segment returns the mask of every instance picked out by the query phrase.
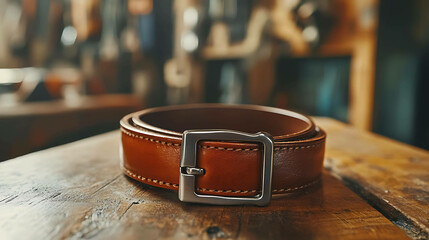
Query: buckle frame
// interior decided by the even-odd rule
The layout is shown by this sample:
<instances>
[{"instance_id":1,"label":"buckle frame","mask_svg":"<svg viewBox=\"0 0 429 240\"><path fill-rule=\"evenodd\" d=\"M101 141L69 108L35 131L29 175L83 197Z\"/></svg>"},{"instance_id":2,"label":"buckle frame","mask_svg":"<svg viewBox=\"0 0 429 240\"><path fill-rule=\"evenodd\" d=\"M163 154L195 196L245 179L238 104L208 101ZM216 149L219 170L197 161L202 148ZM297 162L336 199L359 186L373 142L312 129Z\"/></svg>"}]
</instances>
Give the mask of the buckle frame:
<instances>
[{"instance_id":1,"label":"buckle frame","mask_svg":"<svg viewBox=\"0 0 429 240\"><path fill-rule=\"evenodd\" d=\"M230 130L186 130L183 134L181 153L180 174L178 195L180 200L184 202L188 202L219 205L236 205L247 204L263 206L268 205L271 199L272 172L274 148L273 139L268 133L260 132L253 134ZM196 160L198 146L198 142L203 140L216 141L232 141L251 142L262 143L264 147L263 165L262 178L261 193L255 196L249 197L237 197L221 196L205 194L199 194L195 193L196 183L195 175L199 175Z\"/></svg>"}]
</instances>

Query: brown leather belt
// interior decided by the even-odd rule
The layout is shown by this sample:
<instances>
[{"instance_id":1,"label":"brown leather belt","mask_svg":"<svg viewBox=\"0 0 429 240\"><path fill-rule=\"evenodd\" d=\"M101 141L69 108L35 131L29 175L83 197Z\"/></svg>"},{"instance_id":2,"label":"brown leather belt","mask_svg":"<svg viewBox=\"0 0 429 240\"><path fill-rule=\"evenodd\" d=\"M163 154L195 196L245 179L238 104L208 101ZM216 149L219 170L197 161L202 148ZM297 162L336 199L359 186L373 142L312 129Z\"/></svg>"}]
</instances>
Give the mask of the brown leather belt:
<instances>
[{"instance_id":1,"label":"brown leather belt","mask_svg":"<svg viewBox=\"0 0 429 240\"><path fill-rule=\"evenodd\" d=\"M324 131L317 127L309 117L290 111L277 108L251 105L197 104L166 107L148 109L125 116L120 122L122 134L121 154L122 164L126 175L138 181L158 187L179 190L179 198L183 201L213 204L248 204L265 205L269 203L272 194L288 193L308 187L318 182L322 172L326 136Z\"/></svg>"}]
</instances>

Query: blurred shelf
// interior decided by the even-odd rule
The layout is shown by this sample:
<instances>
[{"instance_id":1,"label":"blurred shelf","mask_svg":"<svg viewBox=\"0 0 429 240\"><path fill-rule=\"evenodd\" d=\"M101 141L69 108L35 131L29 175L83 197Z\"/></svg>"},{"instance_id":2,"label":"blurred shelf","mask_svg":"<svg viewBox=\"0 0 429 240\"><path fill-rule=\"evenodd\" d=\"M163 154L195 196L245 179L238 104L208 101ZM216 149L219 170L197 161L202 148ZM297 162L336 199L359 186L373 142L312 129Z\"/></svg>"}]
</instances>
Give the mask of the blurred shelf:
<instances>
[{"instance_id":1,"label":"blurred shelf","mask_svg":"<svg viewBox=\"0 0 429 240\"><path fill-rule=\"evenodd\" d=\"M11 107L0 107L0 152L0 161L19 156L34 151L73 141L115 129L119 128L119 120L126 114L143 108L141 101L137 98L131 95L102 95L98 96L90 96L82 97L77 100L72 102L63 100L59 101L30 103L25 103Z\"/></svg>"}]
</instances>

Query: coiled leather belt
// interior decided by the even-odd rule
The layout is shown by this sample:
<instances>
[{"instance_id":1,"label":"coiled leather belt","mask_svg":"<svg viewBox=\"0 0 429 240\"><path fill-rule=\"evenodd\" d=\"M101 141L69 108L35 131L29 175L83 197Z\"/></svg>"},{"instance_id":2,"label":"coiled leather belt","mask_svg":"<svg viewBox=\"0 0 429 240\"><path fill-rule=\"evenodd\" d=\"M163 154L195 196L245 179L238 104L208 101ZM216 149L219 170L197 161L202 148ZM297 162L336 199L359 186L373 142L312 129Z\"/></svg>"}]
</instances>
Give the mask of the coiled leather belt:
<instances>
[{"instance_id":1,"label":"coiled leather belt","mask_svg":"<svg viewBox=\"0 0 429 240\"><path fill-rule=\"evenodd\" d=\"M288 193L308 187L318 182L322 171L326 136L324 131L317 127L309 117L293 112L277 108L251 105L197 104L155 108L145 110L127 115L120 121L122 134L121 151L122 166L126 175L138 181L158 187L179 190L179 199L183 201L213 204L248 204L265 205L269 203L272 194Z\"/></svg>"}]
</instances>

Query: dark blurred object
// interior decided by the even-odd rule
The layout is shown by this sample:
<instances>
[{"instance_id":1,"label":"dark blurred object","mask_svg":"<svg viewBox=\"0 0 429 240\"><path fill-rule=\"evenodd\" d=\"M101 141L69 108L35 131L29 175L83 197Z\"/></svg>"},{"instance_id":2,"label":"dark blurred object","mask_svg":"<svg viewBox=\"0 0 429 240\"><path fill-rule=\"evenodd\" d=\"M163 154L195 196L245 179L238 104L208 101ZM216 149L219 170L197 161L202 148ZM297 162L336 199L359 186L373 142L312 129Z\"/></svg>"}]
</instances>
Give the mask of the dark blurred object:
<instances>
[{"instance_id":1,"label":"dark blurred object","mask_svg":"<svg viewBox=\"0 0 429 240\"><path fill-rule=\"evenodd\" d=\"M0 107L0 161L19 156L30 152L39 150L73 141L118 128L121 117L128 113L142 109L143 107L139 100L132 96L128 95L105 95L96 97L83 97L77 102L71 105L68 101L54 101L43 103L27 103L12 107Z\"/></svg>"},{"instance_id":2,"label":"dark blurred object","mask_svg":"<svg viewBox=\"0 0 429 240\"><path fill-rule=\"evenodd\" d=\"M277 81L273 91L272 98L274 105L284 107L291 109L299 109L301 112L321 116L331 116L346 123L348 119L349 97L348 90L349 92L350 64L350 57L342 57L320 58L313 57L311 58L300 58L296 59L282 58L277 62L277 76L284 81Z\"/></svg>"},{"instance_id":3,"label":"dark blurred object","mask_svg":"<svg viewBox=\"0 0 429 240\"><path fill-rule=\"evenodd\" d=\"M246 95L246 75L247 69L245 65L246 59L250 58L260 43L259 40L266 25L268 17L267 11L261 11L260 7L254 5L254 1L222 0L205 0L203 6L203 10L205 17L201 34L202 43L204 44L203 55L206 61L204 80L204 102L241 103L248 102ZM254 11L262 14L251 13ZM254 16L263 16L258 18Z\"/></svg>"},{"instance_id":4,"label":"dark blurred object","mask_svg":"<svg viewBox=\"0 0 429 240\"><path fill-rule=\"evenodd\" d=\"M429 150L429 125L428 127L429 119L429 109L428 105L429 101L429 94L428 96L429 88L429 41L421 56L419 68L419 80L417 84L416 112L414 121L415 121L414 129L411 134L414 133L412 141L409 141L409 143L425 149ZM429 40L429 30L427 34L426 40ZM429 29L429 20L428 22L427 29ZM376 131L379 129L373 129Z\"/></svg>"},{"instance_id":5,"label":"dark blurred object","mask_svg":"<svg viewBox=\"0 0 429 240\"><path fill-rule=\"evenodd\" d=\"M380 0L380 25L378 33L377 70L375 89L374 119L373 130L378 133L398 140L424 148L429 150L429 94L429 1L419 0L402 1L398 0Z\"/></svg>"},{"instance_id":6,"label":"dark blurred object","mask_svg":"<svg viewBox=\"0 0 429 240\"><path fill-rule=\"evenodd\" d=\"M301 0L293 12L295 21L298 22L295 24L302 29L302 34L304 39L312 50L316 50L319 45L323 42L326 36L330 31L334 23L334 18L335 14L334 10L339 10L334 8L335 2L330 0Z\"/></svg>"},{"instance_id":7,"label":"dark blurred object","mask_svg":"<svg viewBox=\"0 0 429 240\"><path fill-rule=\"evenodd\" d=\"M253 0L244 1L234 0L204 0L202 4L203 12L205 18L203 24L202 33L201 38L203 43L209 34L209 31L215 23L223 23L226 25L229 37L231 43L241 42L245 37L247 30L247 28L254 2Z\"/></svg>"},{"instance_id":8,"label":"dark blurred object","mask_svg":"<svg viewBox=\"0 0 429 240\"><path fill-rule=\"evenodd\" d=\"M283 93L289 101L281 100L280 103L286 103L278 106L289 108L297 108L310 114L320 114L333 117L344 120L344 110L342 106L348 103L347 116L346 120L356 127L365 130L370 130L372 121L373 95L378 18L378 0L358 0L354 1L344 0L336 0L328 1L319 0L315 1L286 1L291 4L282 5L278 3L274 10L285 9L290 11L276 13L281 17L276 18L274 28L276 36L283 40L289 40L291 44L291 58L297 58L295 63L293 60L278 62L277 67L283 74L277 77L277 86L289 86ZM313 75L312 81L308 79L301 81L300 76L293 76L295 70L281 63L294 65L298 68L306 69L311 72L312 65L311 61L300 61L302 57L315 59L315 61L320 61L324 58L328 63L325 68L321 68L318 75ZM321 105L320 101L324 102L346 100L339 104L329 104L333 107L341 107L337 109L323 109L326 105L321 108L314 108L314 106ZM332 58L343 59L336 67L328 67ZM311 93L314 85L319 85L322 80L325 87ZM335 84L327 88L327 82L336 82L343 87L331 89ZM298 23L304 30L287 21L298 17ZM300 19L304 16L314 16L303 22L308 22L308 26L303 25ZM340 95L339 98L331 98L326 94L330 90L332 94ZM311 94L325 95L324 99L314 98ZM300 88L305 89L300 96L296 96L296 91ZM344 96L345 86L349 86L348 97ZM308 39L317 39L317 45L312 44ZM322 18L316 18L317 12L324 13ZM330 24L330 19L334 19L331 27L327 30L326 25ZM330 17L325 16L329 11L333 15ZM309 93L307 101L301 101L302 98L306 98ZM321 25L317 29L311 25ZM288 58L284 54L281 59ZM349 74L342 73L349 70ZM290 99L295 95L297 99ZM329 73L334 75L326 77ZM291 36L302 36L295 38ZM291 70L288 74L287 69ZM310 101L313 97L314 102Z\"/></svg>"}]
</instances>

